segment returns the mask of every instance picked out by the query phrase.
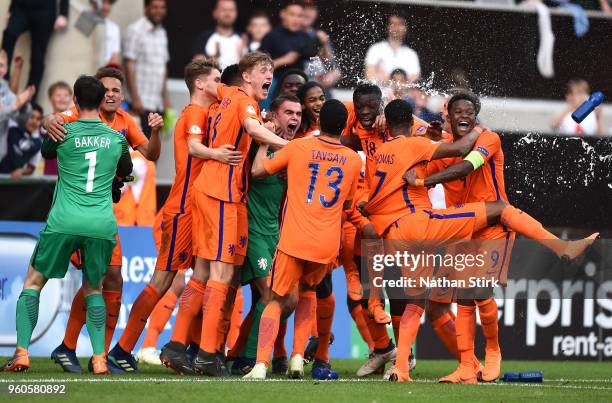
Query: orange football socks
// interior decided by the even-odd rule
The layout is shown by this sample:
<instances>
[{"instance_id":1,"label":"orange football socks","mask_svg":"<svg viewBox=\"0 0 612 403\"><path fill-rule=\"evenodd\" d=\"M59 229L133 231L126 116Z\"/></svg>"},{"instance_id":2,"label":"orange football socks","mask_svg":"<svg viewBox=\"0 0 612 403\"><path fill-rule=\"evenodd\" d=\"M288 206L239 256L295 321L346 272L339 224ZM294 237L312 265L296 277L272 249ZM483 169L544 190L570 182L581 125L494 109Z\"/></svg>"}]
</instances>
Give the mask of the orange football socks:
<instances>
[{"instance_id":1,"label":"orange football socks","mask_svg":"<svg viewBox=\"0 0 612 403\"><path fill-rule=\"evenodd\" d=\"M457 337L454 316L451 311L432 321L432 326L439 339L440 339L449 352L459 361L460 360L460 356L457 345Z\"/></svg>"},{"instance_id":2,"label":"orange football socks","mask_svg":"<svg viewBox=\"0 0 612 403\"><path fill-rule=\"evenodd\" d=\"M528 214L508 204L504 209L501 216L501 221L511 229L531 239L538 241L545 241L540 243L551 250L560 257L567 247L566 242L559 240L559 238L545 229L540 222L535 219Z\"/></svg>"},{"instance_id":3,"label":"orange football socks","mask_svg":"<svg viewBox=\"0 0 612 403\"><path fill-rule=\"evenodd\" d=\"M327 297L317 299L317 306L316 311L318 326L317 324L318 332L318 343L315 358L328 362L329 362L329 344L331 335L335 305L335 296L333 293Z\"/></svg>"},{"instance_id":4,"label":"orange football socks","mask_svg":"<svg viewBox=\"0 0 612 403\"><path fill-rule=\"evenodd\" d=\"M264 363L267 367L269 364L270 356L278 333L281 314L281 307L276 301L272 301L267 304L263 312L260 320L257 353L257 363Z\"/></svg>"},{"instance_id":5,"label":"orange football socks","mask_svg":"<svg viewBox=\"0 0 612 403\"><path fill-rule=\"evenodd\" d=\"M299 299L296 307L294 319L294 336L292 356L299 354L303 357L305 348L313 328L313 323L316 319L317 300L315 291L301 291L299 294Z\"/></svg>"},{"instance_id":6,"label":"orange football socks","mask_svg":"<svg viewBox=\"0 0 612 403\"><path fill-rule=\"evenodd\" d=\"M186 285L181 296L177 315L172 336L171 341L187 345L191 336L190 330L194 321L194 318L201 314L203 303L203 297L206 289L206 285L198 280L192 277ZM200 329L197 329L199 345L199 339Z\"/></svg>"},{"instance_id":7,"label":"orange football socks","mask_svg":"<svg viewBox=\"0 0 612 403\"><path fill-rule=\"evenodd\" d=\"M363 308L360 303L351 309L350 313L363 340L368 345L368 349L374 349L374 342L368 328L366 320L364 316L364 312Z\"/></svg>"},{"instance_id":8,"label":"orange football socks","mask_svg":"<svg viewBox=\"0 0 612 403\"><path fill-rule=\"evenodd\" d=\"M285 344L285 339L287 328L287 320L281 320L279 327L278 333L274 345L274 349L273 356L275 359L278 358L287 357L287 352Z\"/></svg>"},{"instance_id":9,"label":"orange football socks","mask_svg":"<svg viewBox=\"0 0 612 403\"><path fill-rule=\"evenodd\" d=\"M237 290L238 289L234 286L229 285L227 295L222 309L223 313L220 323L218 327L217 344L216 351L223 352L224 354L227 338L229 332L232 315L233 313Z\"/></svg>"},{"instance_id":10,"label":"orange football socks","mask_svg":"<svg viewBox=\"0 0 612 403\"><path fill-rule=\"evenodd\" d=\"M142 346L142 348L155 348L157 345L158 337L163 331L175 308L178 298L178 297L172 290L168 290L156 305L150 317L149 324Z\"/></svg>"},{"instance_id":11,"label":"orange football socks","mask_svg":"<svg viewBox=\"0 0 612 403\"><path fill-rule=\"evenodd\" d=\"M203 307L202 324L202 330L200 344L200 349L208 353L213 354L217 351L218 341L218 328L220 327L222 319L224 315L223 309L225 304L229 289L229 285L210 279L207 283L203 299L204 303Z\"/></svg>"},{"instance_id":12,"label":"orange football socks","mask_svg":"<svg viewBox=\"0 0 612 403\"><path fill-rule=\"evenodd\" d=\"M103 290L103 298L105 302L106 308L106 319L105 342L105 352L108 352L113 336L119 316L121 305L122 291Z\"/></svg>"},{"instance_id":13,"label":"orange football socks","mask_svg":"<svg viewBox=\"0 0 612 403\"><path fill-rule=\"evenodd\" d=\"M79 288L73 299L69 316L67 323L64 340L63 341L66 346L70 349L75 350L80 332L86 321L86 310L84 297L82 288Z\"/></svg>"},{"instance_id":14,"label":"orange football socks","mask_svg":"<svg viewBox=\"0 0 612 403\"><path fill-rule=\"evenodd\" d=\"M370 317L368 311L365 315L370 334L373 340L374 348L378 350L383 350L389 347L389 343L391 342L389 335L386 328L386 325L377 323Z\"/></svg>"},{"instance_id":15,"label":"orange football socks","mask_svg":"<svg viewBox=\"0 0 612 403\"><path fill-rule=\"evenodd\" d=\"M409 374L409 357L420 326L420 320L424 311L420 306L408 303L406 306L400 322L399 338L396 362L396 369L401 374Z\"/></svg>"},{"instance_id":16,"label":"orange football socks","mask_svg":"<svg viewBox=\"0 0 612 403\"><path fill-rule=\"evenodd\" d=\"M472 306L457 304L458 311L456 321L457 346L461 357L460 361L462 368L474 370L474 341L476 328L475 317L476 306Z\"/></svg>"},{"instance_id":17,"label":"orange football socks","mask_svg":"<svg viewBox=\"0 0 612 403\"><path fill-rule=\"evenodd\" d=\"M488 298L490 299L476 301L478 308L483 333L486 339L486 349L488 350L499 351L500 348L498 340L498 307L494 298Z\"/></svg>"},{"instance_id":18,"label":"orange football socks","mask_svg":"<svg viewBox=\"0 0 612 403\"><path fill-rule=\"evenodd\" d=\"M160 293L152 286L149 283L140 294L132 306L126 327L123 332L118 344L125 352L131 352L138 340L146 324L149 317L155 306L161 297Z\"/></svg>"}]
</instances>

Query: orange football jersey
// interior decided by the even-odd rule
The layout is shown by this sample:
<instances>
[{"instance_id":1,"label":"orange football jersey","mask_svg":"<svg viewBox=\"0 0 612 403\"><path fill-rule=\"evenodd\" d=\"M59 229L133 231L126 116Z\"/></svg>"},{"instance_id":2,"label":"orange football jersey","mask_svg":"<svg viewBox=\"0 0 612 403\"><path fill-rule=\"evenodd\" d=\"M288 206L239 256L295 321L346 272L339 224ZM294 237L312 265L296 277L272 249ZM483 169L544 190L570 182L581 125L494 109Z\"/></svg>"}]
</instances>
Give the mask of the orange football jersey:
<instances>
[{"instance_id":1,"label":"orange football jersey","mask_svg":"<svg viewBox=\"0 0 612 403\"><path fill-rule=\"evenodd\" d=\"M395 221L401 217L419 210L432 208L427 187L409 187L402 178L407 169L415 168L419 177L424 177L426 172L426 166L440 144L424 137L418 136L403 137L399 136L384 144L378 151L375 166L375 182L370 188L369 201L366 207L369 217L377 232L381 234Z\"/></svg>"},{"instance_id":2,"label":"orange football jersey","mask_svg":"<svg viewBox=\"0 0 612 403\"><path fill-rule=\"evenodd\" d=\"M206 136L208 147L215 148L229 144L233 145L235 150L242 152L243 159L240 165L236 166L226 164L213 160L206 160L194 185L199 190L211 197L228 202L246 202L246 193L248 188L249 164L247 156L251 142L251 138L243 127L244 119L252 118L262 122L258 103L241 89L237 87L230 87L218 85L218 97L221 101L215 109L209 113L209 123Z\"/></svg>"},{"instance_id":3,"label":"orange football jersey","mask_svg":"<svg viewBox=\"0 0 612 403\"><path fill-rule=\"evenodd\" d=\"M358 185L361 166L361 160L357 153L340 144L339 140L324 136L295 139L265 160L264 167L267 173L272 174L286 168L288 178L287 199L283 212L280 238L278 249L291 256L313 262L325 264L331 262L337 257L340 248L341 220L344 202L353 198Z\"/></svg>"},{"instance_id":4,"label":"orange football jersey","mask_svg":"<svg viewBox=\"0 0 612 403\"><path fill-rule=\"evenodd\" d=\"M347 125L342 134L345 135L355 134L360 140L362 148L366 156L366 185L369 189L375 181L374 175L375 171L373 168L377 151L384 143L390 140L390 136L387 132L374 129L367 129L362 126L357 119L353 102L343 102L348 112ZM427 129L428 123L413 115L414 119L411 135L423 135Z\"/></svg>"},{"instance_id":5,"label":"orange football jersey","mask_svg":"<svg viewBox=\"0 0 612 403\"><path fill-rule=\"evenodd\" d=\"M508 201L505 190L504 175L504 155L501 146L501 140L498 134L489 130L485 130L480 135L473 148L473 151L479 152L482 156L485 162L480 168L469 174L466 180L466 190L462 203L486 201L494 201L501 200Z\"/></svg>"},{"instance_id":6,"label":"orange football jersey","mask_svg":"<svg viewBox=\"0 0 612 403\"><path fill-rule=\"evenodd\" d=\"M102 113L98 113L100 118L107 126L125 136L128 143L133 149L137 148L148 140L130 114L122 109L118 109L115 114L115 119L111 122L106 121ZM78 120L80 116L76 107L76 106L68 110L58 114L64 121L66 124Z\"/></svg>"},{"instance_id":7,"label":"orange football jersey","mask_svg":"<svg viewBox=\"0 0 612 403\"><path fill-rule=\"evenodd\" d=\"M185 107L176 123L174 133L174 145L175 177L168 197L164 205L164 211L168 213L181 213L190 212L192 208L192 189L195 178L197 178L202 166L204 160L192 157L189 153L188 143L191 138L196 138L202 142L207 127L208 113L208 108L203 107L195 104L190 104Z\"/></svg>"}]
</instances>

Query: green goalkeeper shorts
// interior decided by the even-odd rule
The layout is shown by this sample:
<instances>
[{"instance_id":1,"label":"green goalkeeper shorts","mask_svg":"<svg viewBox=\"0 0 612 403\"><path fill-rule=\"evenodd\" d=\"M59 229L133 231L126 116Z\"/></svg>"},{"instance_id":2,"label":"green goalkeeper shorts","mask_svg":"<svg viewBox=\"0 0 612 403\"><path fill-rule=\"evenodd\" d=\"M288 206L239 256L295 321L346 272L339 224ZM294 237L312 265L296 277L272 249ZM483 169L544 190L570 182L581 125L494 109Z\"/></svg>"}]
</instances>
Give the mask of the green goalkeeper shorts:
<instances>
[{"instance_id":1,"label":"green goalkeeper shorts","mask_svg":"<svg viewBox=\"0 0 612 403\"><path fill-rule=\"evenodd\" d=\"M273 258L278 242L278 237L271 235L264 235L251 232L249 235L249 242L245 262L241 272L241 281L243 285L249 284L254 280L260 278L267 278L271 267Z\"/></svg>"},{"instance_id":2,"label":"green goalkeeper shorts","mask_svg":"<svg viewBox=\"0 0 612 403\"><path fill-rule=\"evenodd\" d=\"M71 254L78 249L82 253L83 271L90 287L98 287L107 270L116 241L52 232L45 228L41 231L40 236L30 261L31 266L37 271L44 275L47 279L64 277L68 268Z\"/></svg>"}]
</instances>

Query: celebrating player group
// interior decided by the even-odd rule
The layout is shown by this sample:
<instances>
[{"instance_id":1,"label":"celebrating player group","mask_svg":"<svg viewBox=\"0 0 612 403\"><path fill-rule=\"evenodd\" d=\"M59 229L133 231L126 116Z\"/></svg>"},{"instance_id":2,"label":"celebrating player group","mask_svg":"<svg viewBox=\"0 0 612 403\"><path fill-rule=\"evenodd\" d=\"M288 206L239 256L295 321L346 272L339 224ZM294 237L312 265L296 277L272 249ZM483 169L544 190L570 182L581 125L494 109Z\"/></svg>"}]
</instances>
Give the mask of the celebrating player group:
<instances>
[{"instance_id":1,"label":"celebrating player group","mask_svg":"<svg viewBox=\"0 0 612 403\"><path fill-rule=\"evenodd\" d=\"M37 320L40 293L48 279L65 277L70 260L83 272L83 284L73 301L65 337L50 356L65 372L83 372L75 353L78 335L85 324L94 350L87 369L94 374L127 374L140 371L132 353L148 321L159 321L159 305L176 304L176 289L187 269L193 271L181 294L172 338L156 355L138 355L143 362L160 362L178 374L217 377L237 375L250 379L265 379L269 371L296 379L304 377L304 364L312 362L312 378L326 380L338 379L329 357L335 301L330 272L340 266L345 271L348 309L371 354L357 372L358 377L381 373L388 381L409 382L416 362L411 350L425 312L441 343L459 362L455 372L440 375L440 382L468 384L498 380L502 357L498 334L498 310L491 287L474 294L459 292L443 295L425 287L405 288L400 296L372 286L371 249L391 254L416 243L451 249L462 240L497 240L495 270L506 273L516 233L539 242L563 259L575 259L593 243L599 234L575 241L561 241L531 216L509 204L504 187L504 158L499 135L479 125L480 100L470 92L454 92L445 104L444 121L429 124L415 117L410 103L397 99L385 105L380 87L366 82L355 87L352 103L327 98L320 84L308 82L296 91L281 92L264 115L258 103L267 99L273 83L273 62L266 53L253 52L222 72L214 62L198 58L185 66L184 77L190 96L174 128L175 182L153 228L158 250L156 269L150 281L132 304L127 324L116 345L111 346L121 304L121 249L112 205L132 170L128 144L150 161L159 158L162 116L149 114L150 138L145 137L130 115L121 110L123 76L119 70L103 67L94 76L82 76L74 83L75 109L45 118L48 134L43 143L43 157L58 159L59 177L49 217L34 251L16 310L17 344L14 356L2 367L4 371L20 372L30 368L28 348ZM474 354L476 307L487 345L483 364ZM236 313L241 285L251 288L252 305L244 320ZM290 356L285 349L286 318L295 313L293 345ZM432 208L432 188L443 191L446 209ZM392 324L393 340L386 330ZM450 308L456 302L457 316Z\"/></svg>"}]
</instances>

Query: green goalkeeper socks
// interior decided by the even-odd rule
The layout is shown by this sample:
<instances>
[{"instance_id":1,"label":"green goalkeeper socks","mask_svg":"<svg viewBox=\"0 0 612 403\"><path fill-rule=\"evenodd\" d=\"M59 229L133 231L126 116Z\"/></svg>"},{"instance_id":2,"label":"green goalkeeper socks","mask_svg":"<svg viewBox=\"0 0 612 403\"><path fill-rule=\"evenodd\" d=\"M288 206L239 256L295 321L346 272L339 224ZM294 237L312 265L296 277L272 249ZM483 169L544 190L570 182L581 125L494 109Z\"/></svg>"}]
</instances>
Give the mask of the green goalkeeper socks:
<instances>
[{"instance_id":1,"label":"green goalkeeper socks","mask_svg":"<svg viewBox=\"0 0 612 403\"><path fill-rule=\"evenodd\" d=\"M260 301L258 301L255 306L255 308L252 319L251 326L248 337L246 345L243 352L242 357L254 359L257 357L257 351L259 328L260 320L266 305Z\"/></svg>"},{"instance_id":2,"label":"green goalkeeper socks","mask_svg":"<svg viewBox=\"0 0 612 403\"><path fill-rule=\"evenodd\" d=\"M20 295L17 303L16 314L17 346L28 349L32 334L37 322L39 309L39 301L40 291L32 289L24 289Z\"/></svg>"},{"instance_id":3,"label":"green goalkeeper socks","mask_svg":"<svg viewBox=\"0 0 612 403\"><path fill-rule=\"evenodd\" d=\"M86 312L86 325L92 345L94 355L99 355L105 352L105 339L106 317L106 307L102 294L92 294L86 297L85 296Z\"/></svg>"}]
</instances>

